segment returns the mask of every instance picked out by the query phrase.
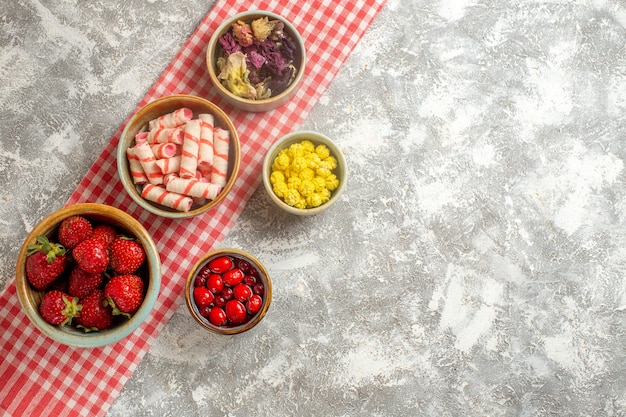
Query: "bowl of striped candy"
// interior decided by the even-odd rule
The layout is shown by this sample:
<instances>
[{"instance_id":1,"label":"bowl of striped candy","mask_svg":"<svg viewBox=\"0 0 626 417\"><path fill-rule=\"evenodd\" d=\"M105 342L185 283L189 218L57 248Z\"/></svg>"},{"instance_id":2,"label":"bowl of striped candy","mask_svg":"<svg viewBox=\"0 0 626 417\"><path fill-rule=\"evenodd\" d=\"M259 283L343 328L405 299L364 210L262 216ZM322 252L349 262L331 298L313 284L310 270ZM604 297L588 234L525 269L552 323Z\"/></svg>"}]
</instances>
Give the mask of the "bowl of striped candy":
<instances>
[{"instance_id":1,"label":"bowl of striped candy","mask_svg":"<svg viewBox=\"0 0 626 417\"><path fill-rule=\"evenodd\" d=\"M139 109L129 120L122 132L117 149L118 173L124 188L135 202L153 214L169 218L187 218L203 213L217 206L231 190L238 174L240 163L240 141L233 122L217 105L200 97L189 95L171 95L154 100Z\"/></svg>"}]
</instances>

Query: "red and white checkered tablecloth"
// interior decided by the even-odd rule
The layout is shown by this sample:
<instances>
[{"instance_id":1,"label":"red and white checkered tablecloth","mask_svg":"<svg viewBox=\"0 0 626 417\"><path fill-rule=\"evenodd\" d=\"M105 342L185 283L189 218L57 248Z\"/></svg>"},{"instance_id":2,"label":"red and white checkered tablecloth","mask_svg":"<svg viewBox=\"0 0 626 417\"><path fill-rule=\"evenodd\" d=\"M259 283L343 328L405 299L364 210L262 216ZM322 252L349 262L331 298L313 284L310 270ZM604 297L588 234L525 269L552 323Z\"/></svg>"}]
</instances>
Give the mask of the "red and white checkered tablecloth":
<instances>
[{"instance_id":1,"label":"red and white checkered tablecloth","mask_svg":"<svg viewBox=\"0 0 626 417\"><path fill-rule=\"evenodd\" d=\"M56 343L39 332L22 312L13 282L0 294L0 412L10 416L25 415L103 416L181 301L186 273L199 257L224 239L261 180L262 159L274 140L299 127L384 4L386 0L311 0L251 0L244 3L219 0L203 20L164 72L136 108L160 97L177 93L191 94L207 98L222 107L233 120L240 136L242 160L239 177L228 197L215 209L190 220L166 219L152 215L134 203L126 194L117 175L115 152L123 124L87 173L67 203L98 202L121 208L139 220L152 235L161 255L163 276L161 292L151 315L134 333L116 344L94 349L73 348ZM205 68L205 51L209 38L222 20L236 13L254 9L272 11L290 20L302 35L307 49L308 66L299 92L288 104L268 113L248 113L237 111L223 103L212 90Z\"/></svg>"}]
</instances>

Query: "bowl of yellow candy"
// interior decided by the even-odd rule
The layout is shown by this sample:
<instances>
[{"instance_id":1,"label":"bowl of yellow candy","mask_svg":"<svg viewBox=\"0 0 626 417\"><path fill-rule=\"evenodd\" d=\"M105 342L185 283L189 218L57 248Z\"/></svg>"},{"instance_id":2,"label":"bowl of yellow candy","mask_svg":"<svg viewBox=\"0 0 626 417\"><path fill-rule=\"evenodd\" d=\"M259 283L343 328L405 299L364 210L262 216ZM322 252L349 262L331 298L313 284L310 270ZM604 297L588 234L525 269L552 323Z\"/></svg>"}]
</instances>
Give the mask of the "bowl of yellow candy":
<instances>
[{"instance_id":1,"label":"bowl of yellow candy","mask_svg":"<svg viewBox=\"0 0 626 417\"><path fill-rule=\"evenodd\" d=\"M275 142L266 154L263 165L263 183L268 194L277 206L290 214L301 215L313 215L327 209L337 202L344 191L348 177L347 164L341 151L329 138L319 133L311 131L298 131L287 134Z\"/></svg>"}]
</instances>

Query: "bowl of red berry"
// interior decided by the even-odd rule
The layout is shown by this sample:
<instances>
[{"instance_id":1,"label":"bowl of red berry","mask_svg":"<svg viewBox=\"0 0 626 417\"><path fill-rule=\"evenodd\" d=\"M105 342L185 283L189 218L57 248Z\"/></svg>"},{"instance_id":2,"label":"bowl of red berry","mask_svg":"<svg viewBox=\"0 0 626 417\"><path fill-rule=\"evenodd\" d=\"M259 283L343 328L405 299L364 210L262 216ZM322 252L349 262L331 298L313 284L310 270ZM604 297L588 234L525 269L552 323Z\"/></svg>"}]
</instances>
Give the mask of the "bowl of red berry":
<instances>
[{"instance_id":1,"label":"bowl of red berry","mask_svg":"<svg viewBox=\"0 0 626 417\"><path fill-rule=\"evenodd\" d=\"M58 342L71 346L90 348L114 343L128 336L145 320L155 304L160 288L161 278L159 254L149 233L136 219L119 209L107 205L94 203L82 203L64 207L50 214L40 221L28 235L19 252L16 264L16 286L18 298L31 322L45 335Z\"/></svg>"},{"instance_id":2,"label":"bowl of red berry","mask_svg":"<svg viewBox=\"0 0 626 417\"><path fill-rule=\"evenodd\" d=\"M261 321L268 311L272 297L272 287L269 274L261 262L256 258L243 250L231 248L225 248L209 252L198 260L191 270L186 281L185 293L187 306L192 316L200 325L209 330L219 334L229 335L241 333L251 329Z\"/></svg>"}]
</instances>

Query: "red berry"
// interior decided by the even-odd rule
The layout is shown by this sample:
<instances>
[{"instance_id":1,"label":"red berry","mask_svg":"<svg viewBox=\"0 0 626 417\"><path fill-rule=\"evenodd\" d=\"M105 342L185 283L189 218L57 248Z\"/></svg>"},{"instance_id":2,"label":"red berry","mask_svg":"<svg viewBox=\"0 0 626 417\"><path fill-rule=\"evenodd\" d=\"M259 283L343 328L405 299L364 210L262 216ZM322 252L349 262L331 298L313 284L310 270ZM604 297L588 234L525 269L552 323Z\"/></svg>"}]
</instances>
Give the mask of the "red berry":
<instances>
[{"instance_id":1,"label":"red berry","mask_svg":"<svg viewBox=\"0 0 626 417\"><path fill-rule=\"evenodd\" d=\"M198 274L194 280L194 287L205 287L206 285L206 278L203 276L199 275Z\"/></svg>"},{"instance_id":2,"label":"red berry","mask_svg":"<svg viewBox=\"0 0 626 417\"><path fill-rule=\"evenodd\" d=\"M260 296L264 295L265 289L263 283L259 282L253 286L253 293L255 294L262 295Z\"/></svg>"},{"instance_id":3,"label":"red berry","mask_svg":"<svg viewBox=\"0 0 626 417\"><path fill-rule=\"evenodd\" d=\"M104 241L107 247L117 236L117 230L113 226L105 224L101 224L95 226L93 230L93 237L98 238Z\"/></svg>"},{"instance_id":4,"label":"red berry","mask_svg":"<svg viewBox=\"0 0 626 417\"><path fill-rule=\"evenodd\" d=\"M27 251L28 256L26 260L25 269L26 276L31 285L38 290L44 290L50 286L61 274L65 270L67 263L66 251L63 246L51 242L43 235L36 238L37 243L28 246Z\"/></svg>"},{"instance_id":5,"label":"red berry","mask_svg":"<svg viewBox=\"0 0 626 417\"><path fill-rule=\"evenodd\" d=\"M120 236L115 238L110 244L108 248L109 250L110 265L113 270L119 274L133 274L143 263L145 261L146 255L142 245L135 240L125 237Z\"/></svg>"},{"instance_id":6,"label":"red berry","mask_svg":"<svg viewBox=\"0 0 626 417\"><path fill-rule=\"evenodd\" d=\"M251 266L249 270L248 269L247 274L252 276L256 278L259 278L259 271L253 266Z\"/></svg>"},{"instance_id":7,"label":"red berry","mask_svg":"<svg viewBox=\"0 0 626 417\"><path fill-rule=\"evenodd\" d=\"M246 310L247 310L249 314L253 315L255 314L261 309L263 301L261 297L257 294L253 294L247 302L246 305Z\"/></svg>"},{"instance_id":8,"label":"red berry","mask_svg":"<svg viewBox=\"0 0 626 417\"><path fill-rule=\"evenodd\" d=\"M240 269L245 273L249 270L251 266L249 262L245 260L241 259L237 259L236 262L236 267Z\"/></svg>"},{"instance_id":9,"label":"red berry","mask_svg":"<svg viewBox=\"0 0 626 417\"><path fill-rule=\"evenodd\" d=\"M219 274L212 274L208 277L206 287L214 294L219 294L222 290L224 288L224 284L222 278Z\"/></svg>"},{"instance_id":10,"label":"red berry","mask_svg":"<svg viewBox=\"0 0 626 417\"><path fill-rule=\"evenodd\" d=\"M73 318L79 314L78 301L78 297L73 297L68 294L56 290L52 290L45 293L39 306L39 310L44 320L53 325L62 325L70 324Z\"/></svg>"},{"instance_id":11,"label":"red berry","mask_svg":"<svg viewBox=\"0 0 626 417\"><path fill-rule=\"evenodd\" d=\"M75 266L70 273L69 277L68 292L70 295L81 298L86 296L91 293L95 289L100 287L104 280L104 273L90 273L83 271L79 266Z\"/></svg>"},{"instance_id":12,"label":"red berry","mask_svg":"<svg viewBox=\"0 0 626 417\"><path fill-rule=\"evenodd\" d=\"M87 272L94 273L100 273L105 271L109 263L109 258L106 245L99 239L93 237L80 242L72 251L72 255L78 264L80 268Z\"/></svg>"},{"instance_id":13,"label":"red berry","mask_svg":"<svg viewBox=\"0 0 626 417\"><path fill-rule=\"evenodd\" d=\"M210 323L216 326L223 326L227 324L227 318L226 314L222 308L218 307L213 307L215 308L212 308L209 314L209 319Z\"/></svg>"},{"instance_id":14,"label":"red berry","mask_svg":"<svg viewBox=\"0 0 626 417\"><path fill-rule=\"evenodd\" d=\"M110 279L105 286L104 290L107 301L113 310L113 315L124 315L128 317L137 311L141 305L144 297L143 290L144 285L142 280L138 275L117 275Z\"/></svg>"},{"instance_id":15,"label":"red berry","mask_svg":"<svg viewBox=\"0 0 626 417\"><path fill-rule=\"evenodd\" d=\"M242 302L246 301L250 298L252 294L252 290L248 285L244 284L237 284L233 289L233 294L236 299Z\"/></svg>"},{"instance_id":16,"label":"red berry","mask_svg":"<svg viewBox=\"0 0 626 417\"><path fill-rule=\"evenodd\" d=\"M236 325L242 324L247 319L247 314L245 306L239 300L234 299L227 301L225 308L226 315L231 324Z\"/></svg>"},{"instance_id":17,"label":"red berry","mask_svg":"<svg viewBox=\"0 0 626 417\"><path fill-rule=\"evenodd\" d=\"M106 298L102 289L96 289L80 300L81 309L80 314L76 319L76 323L86 332L106 330L111 327L114 321L114 318L112 310L106 302Z\"/></svg>"},{"instance_id":18,"label":"red berry","mask_svg":"<svg viewBox=\"0 0 626 417\"><path fill-rule=\"evenodd\" d=\"M242 282L251 287L252 287L256 284L257 280L256 277L249 275L245 275Z\"/></svg>"},{"instance_id":19,"label":"red berry","mask_svg":"<svg viewBox=\"0 0 626 417\"><path fill-rule=\"evenodd\" d=\"M209 306L213 303L214 299L214 294L205 287L195 287L193 290L193 296L195 303L199 308Z\"/></svg>"},{"instance_id":20,"label":"red berry","mask_svg":"<svg viewBox=\"0 0 626 417\"><path fill-rule=\"evenodd\" d=\"M224 297L225 300L229 300L233 298L234 294L233 293L233 289L229 287L224 287L224 288L220 294L220 295Z\"/></svg>"},{"instance_id":21,"label":"red berry","mask_svg":"<svg viewBox=\"0 0 626 417\"><path fill-rule=\"evenodd\" d=\"M54 261L50 262L48 260L48 256L41 252L37 252L27 257L25 266L27 279L34 288L41 291L49 287L60 275L65 269L67 263L65 255L57 255Z\"/></svg>"},{"instance_id":22,"label":"red berry","mask_svg":"<svg viewBox=\"0 0 626 417\"><path fill-rule=\"evenodd\" d=\"M229 270L222 275L222 278L225 285L233 287L240 283L243 280L244 276L243 272L239 269L238 268L234 268L234 269Z\"/></svg>"},{"instance_id":23,"label":"red berry","mask_svg":"<svg viewBox=\"0 0 626 417\"><path fill-rule=\"evenodd\" d=\"M227 301L228 301L222 294L215 296L214 302L215 306L220 307L224 307Z\"/></svg>"},{"instance_id":24,"label":"red berry","mask_svg":"<svg viewBox=\"0 0 626 417\"><path fill-rule=\"evenodd\" d=\"M206 306L202 307L201 306L198 310L200 315L205 318L209 320L209 316L212 309L212 307Z\"/></svg>"},{"instance_id":25,"label":"red berry","mask_svg":"<svg viewBox=\"0 0 626 417\"><path fill-rule=\"evenodd\" d=\"M206 265L200 269L198 273L198 276L200 276L206 279L213 273L209 268L208 265Z\"/></svg>"},{"instance_id":26,"label":"red berry","mask_svg":"<svg viewBox=\"0 0 626 417\"><path fill-rule=\"evenodd\" d=\"M63 220L60 225L58 231L58 241L67 248L72 249L78 245L81 242L93 236L93 229L91 224L84 216L76 215Z\"/></svg>"},{"instance_id":27,"label":"red berry","mask_svg":"<svg viewBox=\"0 0 626 417\"><path fill-rule=\"evenodd\" d=\"M220 274L225 272L231 269L233 265L233 262L231 258L227 256L221 256L210 261L208 265L210 270L214 273L218 273Z\"/></svg>"}]
</instances>

